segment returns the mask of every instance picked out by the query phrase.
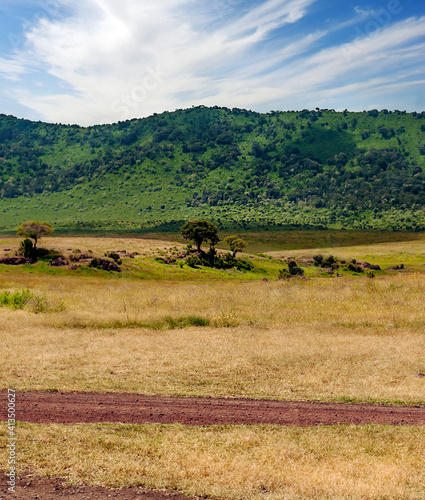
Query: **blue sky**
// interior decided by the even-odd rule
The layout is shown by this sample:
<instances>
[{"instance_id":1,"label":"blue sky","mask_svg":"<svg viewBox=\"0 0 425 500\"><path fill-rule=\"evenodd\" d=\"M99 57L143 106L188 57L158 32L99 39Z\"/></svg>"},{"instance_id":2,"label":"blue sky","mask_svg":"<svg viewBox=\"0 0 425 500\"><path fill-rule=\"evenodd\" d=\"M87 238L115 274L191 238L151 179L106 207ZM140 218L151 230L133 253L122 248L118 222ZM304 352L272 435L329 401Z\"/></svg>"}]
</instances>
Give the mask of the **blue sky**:
<instances>
[{"instance_id":1,"label":"blue sky","mask_svg":"<svg viewBox=\"0 0 425 500\"><path fill-rule=\"evenodd\" d=\"M312 109L316 107L355 110L378 108L425 111L425 1L418 0L170 0L0 0L0 112L35 120L86 125L106 123L199 105L237 107L258 111Z\"/></svg>"}]
</instances>

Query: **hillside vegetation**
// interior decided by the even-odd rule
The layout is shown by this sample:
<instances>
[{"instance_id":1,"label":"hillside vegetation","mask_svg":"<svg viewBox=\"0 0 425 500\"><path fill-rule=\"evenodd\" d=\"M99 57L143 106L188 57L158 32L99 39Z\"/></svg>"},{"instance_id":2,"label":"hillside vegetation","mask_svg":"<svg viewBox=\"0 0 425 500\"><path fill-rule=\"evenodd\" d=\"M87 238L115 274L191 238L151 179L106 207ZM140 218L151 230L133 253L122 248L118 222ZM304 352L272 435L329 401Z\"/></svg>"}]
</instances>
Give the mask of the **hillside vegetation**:
<instances>
[{"instance_id":1,"label":"hillside vegetation","mask_svg":"<svg viewBox=\"0 0 425 500\"><path fill-rule=\"evenodd\" d=\"M338 112L323 110L261 114L240 109L200 107L107 125L88 127L57 125L18 119L0 114L0 229L13 229L24 220L38 218L47 221L64 230L94 231L106 228L113 230L176 229L188 218L206 216L224 228L296 227L425 230L425 176L425 113L408 113L401 111Z\"/></svg>"}]
</instances>

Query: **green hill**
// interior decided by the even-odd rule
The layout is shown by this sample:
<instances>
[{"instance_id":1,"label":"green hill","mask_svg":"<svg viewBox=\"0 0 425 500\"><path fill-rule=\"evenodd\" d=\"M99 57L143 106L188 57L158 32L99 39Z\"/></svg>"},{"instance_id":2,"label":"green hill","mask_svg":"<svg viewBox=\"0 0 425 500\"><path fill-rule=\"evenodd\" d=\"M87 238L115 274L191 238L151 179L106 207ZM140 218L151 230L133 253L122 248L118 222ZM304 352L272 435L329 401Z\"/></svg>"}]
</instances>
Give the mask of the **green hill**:
<instances>
[{"instance_id":1,"label":"green hill","mask_svg":"<svg viewBox=\"0 0 425 500\"><path fill-rule=\"evenodd\" d=\"M206 217L226 227L258 228L268 226L291 226L425 230L425 113L407 113L403 111L371 111L358 113L323 110L261 114L241 109L207 108L202 106L109 125L84 127L41 123L0 115L0 226L1 230L14 229L22 220L43 219L64 230L136 230L151 228L174 229L190 217Z\"/></svg>"}]
</instances>

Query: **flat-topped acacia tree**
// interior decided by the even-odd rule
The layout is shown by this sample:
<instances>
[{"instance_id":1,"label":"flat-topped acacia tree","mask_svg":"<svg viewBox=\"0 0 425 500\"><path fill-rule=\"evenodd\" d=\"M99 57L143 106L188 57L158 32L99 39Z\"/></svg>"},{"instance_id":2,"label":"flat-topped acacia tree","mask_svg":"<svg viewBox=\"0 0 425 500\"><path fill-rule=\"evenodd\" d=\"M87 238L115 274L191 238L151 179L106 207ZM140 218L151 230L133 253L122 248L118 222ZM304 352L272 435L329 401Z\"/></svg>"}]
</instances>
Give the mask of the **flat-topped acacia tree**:
<instances>
[{"instance_id":1,"label":"flat-topped acacia tree","mask_svg":"<svg viewBox=\"0 0 425 500\"><path fill-rule=\"evenodd\" d=\"M181 232L184 239L190 240L194 241L197 247L198 253L201 253L201 246L204 241L209 242L212 249L219 240L218 235L218 229L215 225L208 221L204 220L194 220L186 222L184 226L181 228Z\"/></svg>"},{"instance_id":2,"label":"flat-topped acacia tree","mask_svg":"<svg viewBox=\"0 0 425 500\"><path fill-rule=\"evenodd\" d=\"M36 250L38 240L42 237L53 233L53 229L51 225L45 222L42 222L35 220L22 223L17 229L17 234L25 237L34 240L34 250Z\"/></svg>"}]
</instances>

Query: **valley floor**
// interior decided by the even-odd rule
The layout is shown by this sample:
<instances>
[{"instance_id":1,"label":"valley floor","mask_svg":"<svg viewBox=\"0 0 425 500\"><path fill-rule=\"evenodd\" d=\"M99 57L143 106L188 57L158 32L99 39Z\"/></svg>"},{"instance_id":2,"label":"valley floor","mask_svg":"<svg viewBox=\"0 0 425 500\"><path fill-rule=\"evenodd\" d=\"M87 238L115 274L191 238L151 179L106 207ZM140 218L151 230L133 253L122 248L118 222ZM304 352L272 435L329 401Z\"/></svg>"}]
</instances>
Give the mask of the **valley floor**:
<instances>
[{"instance_id":1,"label":"valley floor","mask_svg":"<svg viewBox=\"0 0 425 500\"><path fill-rule=\"evenodd\" d=\"M138 251L140 255L123 266L123 273L57 271L47 267L1 266L0 289L8 291L27 289L47 305L42 311L30 305L19 310L0 306L0 337L3 362L0 367L0 390L18 390L18 467L21 478L34 473L34 484L43 484L38 477L61 478L71 484L175 490L188 495L221 499L349 499L420 499L425 497L424 457L425 429L423 422L425 371L425 280L425 237L392 235L356 236L352 246L342 233L320 241L316 235L246 235L256 272L237 275L203 269L173 268L155 260L158 254L183 243L158 239L46 238L47 248L90 250L99 257L108 250ZM277 280L277 273L289 256L301 261L318 253L378 263L383 269L404 264L404 269L378 272L374 278L363 275L324 276L319 268L304 266L307 279ZM146 420L126 419L129 407L140 413L142 406ZM7 423L0 424L0 448L7 445ZM201 404L218 405L206 420L202 418ZM3 252L12 252L18 240L2 239ZM196 405L182 410L180 397L196 398ZM95 406L97 415L115 415L114 419L89 418ZM66 399L74 397L85 404L67 407ZM275 420L268 419L275 404L287 412L277 411ZM51 417L26 422L32 413ZM0 469L7 471L6 454L1 454ZM65 425L59 414L76 416ZM242 418L226 413L226 404ZM183 413L198 425L182 418Z\"/></svg>"}]
</instances>

